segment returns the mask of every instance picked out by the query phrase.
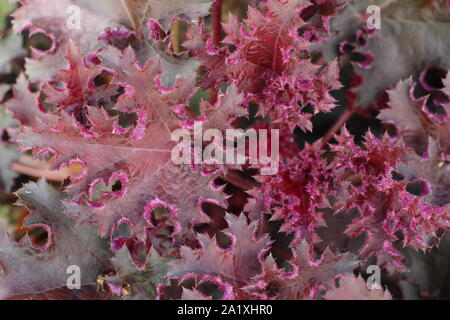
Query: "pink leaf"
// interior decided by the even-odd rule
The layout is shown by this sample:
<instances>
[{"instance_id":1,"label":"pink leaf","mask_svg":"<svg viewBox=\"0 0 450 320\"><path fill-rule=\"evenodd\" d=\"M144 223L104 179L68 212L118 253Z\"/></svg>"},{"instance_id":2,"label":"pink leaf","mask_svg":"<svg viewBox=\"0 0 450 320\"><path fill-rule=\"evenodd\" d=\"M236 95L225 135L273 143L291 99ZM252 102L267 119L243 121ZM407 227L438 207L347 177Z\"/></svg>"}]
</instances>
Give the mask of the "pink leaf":
<instances>
[{"instance_id":1,"label":"pink leaf","mask_svg":"<svg viewBox=\"0 0 450 320\"><path fill-rule=\"evenodd\" d=\"M131 47L123 53L119 50L112 48L103 52L102 58L108 57L106 68L112 72L114 78L113 83L125 87L125 92L117 100L116 108L137 115L136 124L132 130L121 128L118 124L118 118L112 118L98 108L88 107L82 109L82 117L70 116L62 111L58 123L39 123L34 129L26 128L18 139L23 149L33 149L36 155L46 152L52 156L51 162L54 168L59 168L75 160L82 164L84 169L81 175L72 179L73 183L68 189L76 201L65 205L68 213L81 222L99 223L101 236L109 235L113 225L123 217L128 217L133 225L133 233L141 238L147 225L144 218L146 204L157 198L176 208L176 218L183 228L181 235L188 233L193 223L206 222L210 219L201 211L201 203L208 202L223 204L225 199L221 192L211 185L215 175L208 176L199 171L193 171L188 165L178 166L171 161L171 153L176 142L171 141L171 133L179 127L180 120L172 108L178 105L187 105L190 94L194 87L193 78L179 78L171 89L160 86L158 80L161 73L158 61L151 60L142 68L136 64ZM117 172L122 173L121 193L111 192L113 176ZM109 191L100 192L100 199L95 199L96 189L103 184ZM68 98L78 96L77 91L67 91ZM66 72L79 74L77 69L71 69ZM223 113L224 117L236 117L232 114ZM225 124L230 120L223 118ZM227 99L221 99L225 105Z\"/></svg>"},{"instance_id":2,"label":"pink leaf","mask_svg":"<svg viewBox=\"0 0 450 320\"><path fill-rule=\"evenodd\" d=\"M216 48L211 45L211 38L199 39L199 30L192 26L185 46L195 51L204 68L207 72L202 81L202 86L206 88L217 85L221 82L235 82L240 90L244 92L249 100L255 98L260 107L259 114L271 116L273 120L288 124L292 130L297 124L304 130L311 130L308 116L300 112L309 102L315 107L315 112L328 111L334 108L334 98L330 95L330 91L341 88L338 78L338 67L336 61L323 68L310 62L310 58L300 59L299 56L306 53L312 44L298 35L296 30L306 24L298 15L309 3L303 0L291 0L284 2L277 0L272 0L267 2L264 12L250 6L247 20L240 22L230 14L228 23L224 24L225 38L222 42L224 46Z\"/></svg>"},{"instance_id":3,"label":"pink leaf","mask_svg":"<svg viewBox=\"0 0 450 320\"><path fill-rule=\"evenodd\" d=\"M107 13L103 8L105 2L100 0L86 5L84 1L80 0L62 0L50 3L46 3L42 0L20 0L22 6L13 13L13 27L16 32L21 32L29 29L30 35L39 34L44 34L52 41L51 46L47 51L33 50L33 57L28 59L26 63L27 74L31 81L42 80L49 80L55 75L56 71L64 68L64 56L70 39L85 53L94 53L106 44L98 40L99 35L108 27L114 28L121 25L115 20L120 20L120 17L115 17Z\"/></svg>"},{"instance_id":4,"label":"pink leaf","mask_svg":"<svg viewBox=\"0 0 450 320\"><path fill-rule=\"evenodd\" d=\"M32 93L29 88L29 83L27 79L23 73L19 75L19 76L15 85L13 85L13 93L14 97L6 102L6 106L13 114L15 119L16 119L23 125L32 125L36 122L38 118L41 118L45 115L39 102L39 93Z\"/></svg>"}]
</instances>

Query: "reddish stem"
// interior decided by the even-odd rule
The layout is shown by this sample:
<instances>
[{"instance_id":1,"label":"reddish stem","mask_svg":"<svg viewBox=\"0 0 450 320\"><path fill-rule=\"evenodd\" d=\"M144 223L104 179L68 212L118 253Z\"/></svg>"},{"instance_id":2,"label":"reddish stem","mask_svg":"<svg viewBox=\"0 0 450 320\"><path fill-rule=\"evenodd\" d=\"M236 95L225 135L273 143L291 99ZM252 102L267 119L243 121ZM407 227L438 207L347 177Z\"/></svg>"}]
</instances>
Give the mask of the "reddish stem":
<instances>
[{"instance_id":1,"label":"reddish stem","mask_svg":"<svg viewBox=\"0 0 450 320\"><path fill-rule=\"evenodd\" d=\"M321 148L322 148L333 138L334 134L336 134L344 124L354 113L354 109L353 108L349 108L344 111L344 112L340 117L338 120L330 129L322 139L320 143Z\"/></svg>"},{"instance_id":2,"label":"reddish stem","mask_svg":"<svg viewBox=\"0 0 450 320\"><path fill-rule=\"evenodd\" d=\"M19 159L11 164L11 170L12 170L18 173L38 178L43 177L50 181L62 182L71 175L70 169L66 168L56 171L50 170L48 163L40 161L35 160L29 156L23 154Z\"/></svg>"},{"instance_id":3,"label":"reddish stem","mask_svg":"<svg viewBox=\"0 0 450 320\"><path fill-rule=\"evenodd\" d=\"M27 175L33 177L39 178L43 177L47 180L51 181L60 182L64 181L68 176L66 173L62 172L52 171L47 169L37 168L30 167L22 164L16 161L11 164L11 169L16 172L22 174Z\"/></svg>"},{"instance_id":4,"label":"reddish stem","mask_svg":"<svg viewBox=\"0 0 450 320\"><path fill-rule=\"evenodd\" d=\"M215 46L219 46L221 39L222 28L221 21L221 10L223 2L223 0L215 0L213 6L212 12L213 20L213 39Z\"/></svg>"}]
</instances>

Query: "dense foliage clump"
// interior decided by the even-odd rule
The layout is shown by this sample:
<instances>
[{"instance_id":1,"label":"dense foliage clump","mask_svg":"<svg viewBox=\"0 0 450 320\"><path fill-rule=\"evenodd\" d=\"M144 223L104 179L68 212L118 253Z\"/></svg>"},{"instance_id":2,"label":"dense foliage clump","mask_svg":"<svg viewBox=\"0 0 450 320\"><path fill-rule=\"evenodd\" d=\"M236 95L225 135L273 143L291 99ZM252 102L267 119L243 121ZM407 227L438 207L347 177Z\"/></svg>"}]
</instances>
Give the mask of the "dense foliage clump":
<instances>
[{"instance_id":1,"label":"dense foliage clump","mask_svg":"<svg viewBox=\"0 0 450 320\"><path fill-rule=\"evenodd\" d=\"M16 222L9 213L0 223L0 298L25 299L404 299L449 295L450 283L432 280L448 274L448 229L450 221L450 80L449 1L440 0L351 1L347 0L95 0L21 0L9 5L10 24L1 25L0 58L0 83L0 188L17 195L17 206L27 209ZM195 122L224 134L229 129L276 129L280 131L278 171L271 175L261 174L261 164L177 164L171 159L176 145L170 134L179 129L193 129ZM382 288L369 290L363 277L370 264L382 269ZM381 9L381 29L368 28L366 7L375 3ZM72 290L67 287L69 266L79 267L82 287Z\"/></svg>"}]
</instances>

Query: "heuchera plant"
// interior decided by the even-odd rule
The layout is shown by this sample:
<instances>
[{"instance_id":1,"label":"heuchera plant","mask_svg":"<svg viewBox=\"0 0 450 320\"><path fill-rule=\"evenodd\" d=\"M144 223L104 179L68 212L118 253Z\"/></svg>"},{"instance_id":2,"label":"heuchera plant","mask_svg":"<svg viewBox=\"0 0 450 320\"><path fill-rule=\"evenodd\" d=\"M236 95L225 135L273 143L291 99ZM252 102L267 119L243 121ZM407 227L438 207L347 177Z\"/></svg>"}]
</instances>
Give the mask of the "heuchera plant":
<instances>
[{"instance_id":1,"label":"heuchera plant","mask_svg":"<svg viewBox=\"0 0 450 320\"><path fill-rule=\"evenodd\" d=\"M23 238L9 225L0 221L0 298L9 299L394 299L445 295L446 283L433 284L423 261L432 261L448 247L446 235L450 222L450 55L450 6L448 1L396 0L392 1L308 0L95 0L18 0L12 16L12 30L3 34L0 72L11 73L11 59L27 55L14 84L0 84L0 156L0 188L14 192L28 214L20 223ZM260 175L260 165L176 164L170 159L176 143L170 136L176 129L192 129L195 122L224 133L229 129L278 129L280 133L279 171L272 175ZM376 3L381 11L380 30L368 28L366 7ZM382 269L380 289L367 288L367 266L375 265ZM71 265L80 269L80 286L74 290L68 287ZM345 123L352 117L372 124L361 129ZM340 117L333 126L321 120L326 114ZM27 51L22 47L22 38L32 47Z\"/></svg>"}]
</instances>

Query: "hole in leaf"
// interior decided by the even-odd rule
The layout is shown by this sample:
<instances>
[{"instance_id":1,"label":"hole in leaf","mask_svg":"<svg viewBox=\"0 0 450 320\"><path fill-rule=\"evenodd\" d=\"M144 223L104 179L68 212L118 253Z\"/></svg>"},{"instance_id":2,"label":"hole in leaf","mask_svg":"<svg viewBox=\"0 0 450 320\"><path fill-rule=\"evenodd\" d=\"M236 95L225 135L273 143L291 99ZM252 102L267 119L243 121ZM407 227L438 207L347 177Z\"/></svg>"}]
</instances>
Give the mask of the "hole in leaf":
<instances>
[{"instance_id":1,"label":"hole in leaf","mask_svg":"<svg viewBox=\"0 0 450 320\"><path fill-rule=\"evenodd\" d=\"M356 35L356 40L360 46L366 46L368 42L367 38L365 36L362 32L358 32L357 37Z\"/></svg>"},{"instance_id":2,"label":"hole in leaf","mask_svg":"<svg viewBox=\"0 0 450 320\"><path fill-rule=\"evenodd\" d=\"M34 246L39 247L43 247L47 244L49 240L48 238L48 234L47 230L42 227L35 227L28 229L28 235Z\"/></svg>"},{"instance_id":3,"label":"hole in leaf","mask_svg":"<svg viewBox=\"0 0 450 320\"><path fill-rule=\"evenodd\" d=\"M201 204L201 209L204 213L210 217L211 221L208 223L200 223L194 225L194 231L201 233L208 233L209 236L214 236L217 232L226 228L227 224L224 218L225 214L225 209L213 203L205 202Z\"/></svg>"},{"instance_id":4,"label":"hole in leaf","mask_svg":"<svg viewBox=\"0 0 450 320\"><path fill-rule=\"evenodd\" d=\"M189 277L179 284L181 286L188 289L191 289L195 287L195 278L193 277Z\"/></svg>"},{"instance_id":5,"label":"hole in leaf","mask_svg":"<svg viewBox=\"0 0 450 320\"><path fill-rule=\"evenodd\" d=\"M396 137L400 134L399 133L398 129L395 124L391 123L382 123L382 126L383 128L387 133L390 137Z\"/></svg>"},{"instance_id":6,"label":"hole in leaf","mask_svg":"<svg viewBox=\"0 0 450 320\"><path fill-rule=\"evenodd\" d=\"M201 293L206 296L212 297L213 300L218 300L222 298L223 296L223 292L222 292L217 284L211 281L205 281L197 287L197 290Z\"/></svg>"},{"instance_id":7,"label":"hole in leaf","mask_svg":"<svg viewBox=\"0 0 450 320\"><path fill-rule=\"evenodd\" d=\"M346 41L343 41L339 46L339 52L343 54L348 54L354 51L355 49L355 45L350 42Z\"/></svg>"},{"instance_id":8,"label":"hole in leaf","mask_svg":"<svg viewBox=\"0 0 450 320\"><path fill-rule=\"evenodd\" d=\"M371 53L367 52L362 53L358 52L352 52L350 56L350 60L353 62L354 62L359 66L363 68L367 68L371 66L372 65L374 60L374 56Z\"/></svg>"},{"instance_id":9,"label":"hole in leaf","mask_svg":"<svg viewBox=\"0 0 450 320\"><path fill-rule=\"evenodd\" d=\"M109 72L105 70L102 71L102 72L93 79L93 82L96 87L100 87L105 86L111 84L113 77L112 73Z\"/></svg>"},{"instance_id":10,"label":"hole in leaf","mask_svg":"<svg viewBox=\"0 0 450 320\"><path fill-rule=\"evenodd\" d=\"M170 282L170 284L166 286L164 286L163 291L163 297L165 300L174 299L180 299L182 294L182 286L178 283L176 279L171 279Z\"/></svg>"},{"instance_id":11,"label":"hole in leaf","mask_svg":"<svg viewBox=\"0 0 450 320\"><path fill-rule=\"evenodd\" d=\"M137 117L135 113L119 113L119 123L120 127L124 128L128 128L134 125L136 125L137 121Z\"/></svg>"},{"instance_id":12,"label":"hole in leaf","mask_svg":"<svg viewBox=\"0 0 450 320\"><path fill-rule=\"evenodd\" d=\"M406 190L410 193L416 196L423 196L429 193L428 186L426 182L422 180L418 180L413 182L412 182L407 185Z\"/></svg>"},{"instance_id":13,"label":"hole in leaf","mask_svg":"<svg viewBox=\"0 0 450 320\"><path fill-rule=\"evenodd\" d=\"M2 132L1 137L1 141L4 142L8 142L10 140L10 136L6 129L5 128Z\"/></svg>"},{"instance_id":14,"label":"hole in leaf","mask_svg":"<svg viewBox=\"0 0 450 320\"><path fill-rule=\"evenodd\" d=\"M122 181L119 179L116 180L118 181L115 181L111 189L112 192L118 192L122 190L123 186Z\"/></svg>"},{"instance_id":15,"label":"hole in leaf","mask_svg":"<svg viewBox=\"0 0 450 320\"><path fill-rule=\"evenodd\" d=\"M404 180L404 176L400 174L400 173L396 171L392 171L392 178L397 181L399 181Z\"/></svg>"},{"instance_id":16,"label":"hole in leaf","mask_svg":"<svg viewBox=\"0 0 450 320\"><path fill-rule=\"evenodd\" d=\"M312 104L308 104L301 109L301 113L308 114L314 114L314 106Z\"/></svg>"},{"instance_id":17,"label":"hole in leaf","mask_svg":"<svg viewBox=\"0 0 450 320\"><path fill-rule=\"evenodd\" d=\"M36 49L41 51L46 52L51 49L53 45L53 41L50 37L43 33L37 33L33 35L29 38L29 40L30 46Z\"/></svg>"},{"instance_id":18,"label":"hole in leaf","mask_svg":"<svg viewBox=\"0 0 450 320\"><path fill-rule=\"evenodd\" d=\"M230 44L229 43L228 48L229 53L234 53L232 52L236 51L237 47L234 45Z\"/></svg>"},{"instance_id":19,"label":"hole in leaf","mask_svg":"<svg viewBox=\"0 0 450 320\"><path fill-rule=\"evenodd\" d=\"M311 18L317 13L318 9L319 8L315 5L310 5L312 6L307 7L301 11L300 16L302 19L303 20L307 20Z\"/></svg>"},{"instance_id":20,"label":"hole in leaf","mask_svg":"<svg viewBox=\"0 0 450 320\"><path fill-rule=\"evenodd\" d=\"M447 73L447 70L439 67L437 66L433 66L428 68L421 73L420 78L419 80L424 89L428 91L432 91L437 89L441 89L445 86L444 85L442 80L446 77Z\"/></svg>"},{"instance_id":21,"label":"hole in leaf","mask_svg":"<svg viewBox=\"0 0 450 320\"><path fill-rule=\"evenodd\" d=\"M356 62L362 63L366 61L366 56L363 54L359 52L353 52L351 55L351 61Z\"/></svg>"},{"instance_id":22,"label":"hole in leaf","mask_svg":"<svg viewBox=\"0 0 450 320\"><path fill-rule=\"evenodd\" d=\"M416 83L414 86L413 91L413 97L417 99L421 98L427 95L428 93L423 87L420 83Z\"/></svg>"},{"instance_id":23,"label":"hole in leaf","mask_svg":"<svg viewBox=\"0 0 450 320\"><path fill-rule=\"evenodd\" d=\"M223 249L228 249L230 248L232 244L232 240L224 233L222 232L218 232L216 235L216 240L219 247Z\"/></svg>"},{"instance_id":24,"label":"hole in leaf","mask_svg":"<svg viewBox=\"0 0 450 320\"><path fill-rule=\"evenodd\" d=\"M447 114L446 110L443 105L447 104L450 100L446 94L441 91L433 91L427 100L426 105L427 111L429 112L436 117L440 119L445 119L446 116L447 118Z\"/></svg>"}]
</instances>

